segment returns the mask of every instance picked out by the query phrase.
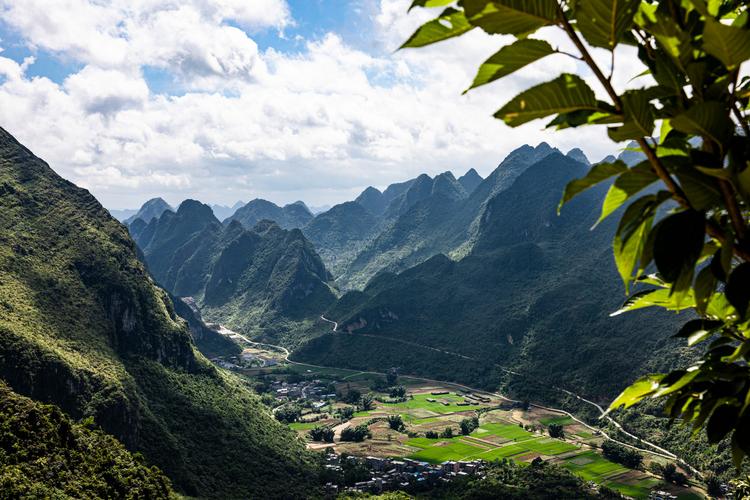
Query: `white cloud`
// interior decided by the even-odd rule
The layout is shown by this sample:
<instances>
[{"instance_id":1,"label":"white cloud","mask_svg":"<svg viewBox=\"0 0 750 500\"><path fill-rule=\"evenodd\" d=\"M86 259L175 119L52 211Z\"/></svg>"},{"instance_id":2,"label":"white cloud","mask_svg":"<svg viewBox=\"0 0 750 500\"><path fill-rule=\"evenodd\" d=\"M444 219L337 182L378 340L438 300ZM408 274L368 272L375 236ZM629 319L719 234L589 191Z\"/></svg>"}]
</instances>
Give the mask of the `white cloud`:
<instances>
[{"instance_id":1,"label":"white cloud","mask_svg":"<svg viewBox=\"0 0 750 500\"><path fill-rule=\"evenodd\" d=\"M449 169L460 173L473 166L485 175L516 146L545 140L563 149L581 147L596 160L614 149L602 130L547 132L539 121L511 130L490 115L511 96L531 84L550 79L562 71L583 71L575 61L560 55L532 65L516 76L461 96L479 64L503 42L477 30L463 37L424 49L392 52L431 12L405 14L408 0L380 0L371 35L382 50L369 53L349 47L336 33L308 42L300 53L260 52L248 32L263 27L281 30L293 24L287 4L279 0L238 0L202 1L138 0L84 1L0 0L0 14L29 44L81 63L84 67L58 84L44 78L26 76L29 64L20 65L0 53L0 123L65 176L90 189L110 207L134 206L149 197L163 195L173 204L189 196L209 202L227 202L261 196L283 203L302 198L314 205L351 199L368 184L380 186L425 172L434 174ZM183 85L183 95L169 96L150 90L144 75L145 67L157 67L167 71Z\"/></svg>"}]
</instances>

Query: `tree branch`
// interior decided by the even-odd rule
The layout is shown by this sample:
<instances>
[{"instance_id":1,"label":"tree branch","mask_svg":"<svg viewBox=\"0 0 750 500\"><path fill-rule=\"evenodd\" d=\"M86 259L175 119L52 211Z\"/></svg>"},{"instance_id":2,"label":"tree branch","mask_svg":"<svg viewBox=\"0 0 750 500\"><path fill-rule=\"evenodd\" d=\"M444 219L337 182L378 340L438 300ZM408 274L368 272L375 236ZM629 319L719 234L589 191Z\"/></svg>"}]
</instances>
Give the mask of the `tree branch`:
<instances>
[{"instance_id":1,"label":"tree branch","mask_svg":"<svg viewBox=\"0 0 750 500\"><path fill-rule=\"evenodd\" d=\"M591 56L588 50L568 20L560 4L558 4L559 23L581 54L582 59L588 65L611 99L617 112L623 114L623 108L620 96L598 66ZM692 209L691 205L682 189L671 176L645 137L641 137L637 142L649 161L655 173L665 185L677 202L685 208ZM750 261L750 252L736 244L710 219L707 223L707 233L722 243L731 245L735 254L746 261ZM728 209L735 225L735 232L738 228L735 222L735 218L731 213L733 204L728 204ZM744 234L744 224L740 224L742 230L736 234L741 238L740 234ZM738 221L742 221L740 213ZM736 199L732 196L735 202L736 207Z\"/></svg>"}]
</instances>

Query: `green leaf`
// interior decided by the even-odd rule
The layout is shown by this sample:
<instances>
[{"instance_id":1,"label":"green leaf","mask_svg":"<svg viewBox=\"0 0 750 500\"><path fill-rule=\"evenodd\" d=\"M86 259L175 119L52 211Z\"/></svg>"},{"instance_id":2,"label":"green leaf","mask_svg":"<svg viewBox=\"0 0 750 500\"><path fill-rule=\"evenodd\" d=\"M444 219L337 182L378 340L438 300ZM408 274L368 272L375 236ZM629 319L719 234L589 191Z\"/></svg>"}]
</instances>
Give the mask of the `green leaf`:
<instances>
[{"instance_id":1,"label":"green leaf","mask_svg":"<svg viewBox=\"0 0 750 500\"><path fill-rule=\"evenodd\" d=\"M750 58L750 31L743 29L725 25L707 16L703 34L703 47L705 51L720 60L728 69L732 70Z\"/></svg>"},{"instance_id":2,"label":"green leaf","mask_svg":"<svg viewBox=\"0 0 750 500\"><path fill-rule=\"evenodd\" d=\"M416 7L424 7L428 8L441 7L449 5L455 2L455 0L414 0L410 6L408 10L409 11Z\"/></svg>"},{"instance_id":3,"label":"green leaf","mask_svg":"<svg viewBox=\"0 0 750 500\"><path fill-rule=\"evenodd\" d=\"M572 74L564 74L554 80L533 87L523 92L515 97L494 114L496 118L501 119L510 126L515 127L535 119L546 117L552 114L565 113L585 109L607 111L600 108L593 92L581 78Z\"/></svg>"},{"instance_id":4,"label":"green leaf","mask_svg":"<svg viewBox=\"0 0 750 500\"><path fill-rule=\"evenodd\" d=\"M578 28L589 43L594 46L613 50L626 32L630 30L633 23L633 19L641 0L579 0L575 5L575 12Z\"/></svg>"},{"instance_id":5,"label":"green leaf","mask_svg":"<svg viewBox=\"0 0 750 500\"><path fill-rule=\"evenodd\" d=\"M703 213L690 210L686 210L669 216L660 222L655 229L656 233L654 241L654 261L659 272L667 282L674 283L688 269L692 271L701 253L705 238L705 219Z\"/></svg>"},{"instance_id":6,"label":"green leaf","mask_svg":"<svg viewBox=\"0 0 750 500\"><path fill-rule=\"evenodd\" d=\"M651 307L661 307L673 311L679 311L693 307L695 302L692 292L688 292L685 297L681 297L678 301L669 289L659 289L639 292L630 297L623 305L620 309L610 314L613 317L631 311Z\"/></svg>"},{"instance_id":7,"label":"green leaf","mask_svg":"<svg viewBox=\"0 0 750 500\"><path fill-rule=\"evenodd\" d=\"M609 189L602 206L601 214L595 225L597 225L621 206L634 195L646 187L658 180L658 176L653 173L648 165L644 163L630 169L618 177Z\"/></svg>"},{"instance_id":8,"label":"green leaf","mask_svg":"<svg viewBox=\"0 0 750 500\"><path fill-rule=\"evenodd\" d=\"M697 104L681 114L672 118L671 123L674 129L690 134L705 136L710 138L717 143L721 145L732 132L732 123L728 116L728 112L724 103L713 101L705 101Z\"/></svg>"},{"instance_id":9,"label":"green leaf","mask_svg":"<svg viewBox=\"0 0 750 500\"><path fill-rule=\"evenodd\" d=\"M651 137L654 127L654 111L645 90L626 91L622 97L624 117L624 121L622 126L609 128L608 133L611 139L617 142L645 137Z\"/></svg>"},{"instance_id":10,"label":"green leaf","mask_svg":"<svg viewBox=\"0 0 750 500\"><path fill-rule=\"evenodd\" d=\"M446 8L440 16L424 24L415 31L412 35L400 48L412 48L425 46L434 43L458 36L469 31L474 28L467 20L462 11L451 8Z\"/></svg>"},{"instance_id":11,"label":"green leaf","mask_svg":"<svg viewBox=\"0 0 750 500\"><path fill-rule=\"evenodd\" d=\"M723 439L734 427L737 422L739 411L738 407L724 404L715 409L706 427L706 433L710 443L717 443Z\"/></svg>"},{"instance_id":12,"label":"green leaf","mask_svg":"<svg viewBox=\"0 0 750 500\"><path fill-rule=\"evenodd\" d=\"M667 384L667 377L661 380L660 387L653 395L654 398L668 395L678 391L690 383L699 375L698 371L694 370L685 372L686 371L670 372L669 378L676 374L680 377L673 382Z\"/></svg>"},{"instance_id":13,"label":"green leaf","mask_svg":"<svg viewBox=\"0 0 750 500\"><path fill-rule=\"evenodd\" d=\"M628 171L627 165L623 162L619 160L612 163L600 163L593 166L589 171L584 178L572 180L566 186L561 200L558 207L558 215L564 204L580 193L615 175Z\"/></svg>"},{"instance_id":14,"label":"green leaf","mask_svg":"<svg viewBox=\"0 0 750 500\"><path fill-rule=\"evenodd\" d=\"M462 0L461 4L470 23L481 28L489 34L500 34L523 35L531 33L544 26L551 24L557 19L558 7L556 0Z\"/></svg>"},{"instance_id":15,"label":"green leaf","mask_svg":"<svg viewBox=\"0 0 750 500\"><path fill-rule=\"evenodd\" d=\"M629 286L633 273L635 267L640 258L653 222L653 216L647 218L631 233L627 239L623 239L622 235L618 233L615 237L613 245L614 256L617 269L625 285L627 294L629 290Z\"/></svg>"},{"instance_id":16,"label":"green leaf","mask_svg":"<svg viewBox=\"0 0 750 500\"><path fill-rule=\"evenodd\" d=\"M726 287L725 292L727 299L744 320L750 303L750 263L746 263L741 264L734 269L729 276Z\"/></svg>"},{"instance_id":17,"label":"green leaf","mask_svg":"<svg viewBox=\"0 0 750 500\"><path fill-rule=\"evenodd\" d=\"M705 314L707 308L712 295L716 289L717 281L710 266L705 266L698 274L695 282L694 289L696 304L696 309L699 314Z\"/></svg>"},{"instance_id":18,"label":"green leaf","mask_svg":"<svg viewBox=\"0 0 750 500\"><path fill-rule=\"evenodd\" d=\"M636 404L655 392L658 388L660 382L664 376L660 374L652 374L639 379L623 391L609 406L607 413L620 407L627 408Z\"/></svg>"},{"instance_id":19,"label":"green leaf","mask_svg":"<svg viewBox=\"0 0 750 500\"><path fill-rule=\"evenodd\" d=\"M721 202L721 192L717 182L711 177L702 174L700 168L692 165L688 168L681 169L677 173L677 177L684 192L691 206L697 210L708 210L714 207L716 204Z\"/></svg>"},{"instance_id":20,"label":"green leaf","mask_svg":"<svg viewBox=\"0 0 750 500\"><path fill-rule=\"evenodd\" d=\"M513 43L502 48L488 59L481 65L475 78L470 88L466 91L491 82L504 77L527 65L555 52L548 42L542 40L530 39L520 39Z\"/></svg>"},{"instance_id":21,"label":"green leaf","mask_svg":"<svg viewBox=\"0 0 750 500\"><path fill-rule=\"evenodd\" d=\"M684 324L674 337L679 338L688 338L702 332L710 332L724 324L722 322L713 320L697 319L693 319Z\"/></svg>"}]
</instances>

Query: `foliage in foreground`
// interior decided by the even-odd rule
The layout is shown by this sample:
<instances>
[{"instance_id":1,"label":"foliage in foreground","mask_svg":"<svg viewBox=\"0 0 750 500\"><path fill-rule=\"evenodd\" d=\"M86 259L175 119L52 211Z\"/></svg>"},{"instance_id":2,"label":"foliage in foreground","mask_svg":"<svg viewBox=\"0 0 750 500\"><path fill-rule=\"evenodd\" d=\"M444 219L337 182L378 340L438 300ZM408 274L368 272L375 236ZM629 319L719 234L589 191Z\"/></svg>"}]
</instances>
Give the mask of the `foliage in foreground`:
<instances>
[{"instance_id":1,"label":"foliage in foreground","mask_svg":"<svg viewBox=\"0 0 750 500\"><path fill-rule=\"evenodd\" d=\"M558 129L588 125L606 125L609 137L616 142L635 141L647 159L631 168L620 161L598 164L583 178L567 185L561 205L588 188L607 180L613 180L603 204L600 221L625 205L613 243L615 261L627 291L634 282L643 286L615 314L651 306L676 311L692 309L700 316L676 333L692 346L709 341L701 360L687 369L645 376L624 391L610 407L630 406L648 398L665 398L668 415L690 422L696 430L705 428L709 440L716 443L729 434L736 466L750 450L750 344L750 240L748 236L748 205L750 198L750 127L746 113L750 96L750 78L739 78L741 64L750 58L750 13L745 2L734 0L666 0L662 1L544 0L521 2L513 0L460 0L412 34L403 47L419 47L463 34L475 28L516 38L481 65L471 88L500 79L536 61L555 54L575 58L587 65L608 98L600 101L586 82L575 74L565 74L526 90L501 107L494 116L515 127L539 118L554 117L548 126ZM618 92L611 83L618 46L635 46L645 72L653 79L642 88ZM574 45L576 53L563 52L546 41L529 37L545 26L561 30ZM609 77L592 57L591 46L612 51ZM411 6L442 7L454 3L448 0L415 0ZM661 129L657 140L652 138L658 123ZM643 275L654 266L658 273Z\"/></svg>"},{"instance_id":2,"label":"foliage in foreground","mask_svg":"<svg viewBox=\"0 0 750 500\"><path fill-rule=\"evenodd\" d=\"M36 403L15 393L0 381L0 489L4 498L121 498L125 499L148 498L152 499L174 497L170 482L159 469L147 465L139 454L131 455L115 438L98 430L91 430L85 425L74 423L55 406Z\"/></svg>"}]
</instances>

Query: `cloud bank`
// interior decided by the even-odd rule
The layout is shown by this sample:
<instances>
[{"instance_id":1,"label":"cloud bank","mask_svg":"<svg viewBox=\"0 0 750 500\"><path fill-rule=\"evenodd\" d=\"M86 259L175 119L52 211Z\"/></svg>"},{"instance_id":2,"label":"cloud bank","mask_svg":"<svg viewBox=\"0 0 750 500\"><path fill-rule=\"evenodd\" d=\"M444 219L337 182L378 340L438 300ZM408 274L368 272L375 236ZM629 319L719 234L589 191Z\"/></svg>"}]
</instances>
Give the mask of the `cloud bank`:
<instances>
[{"instance_id":1,"label":"cloud bank","mask_svg":"<svg viewBox=\"0 0 750 500\"><path fill-rule=\"evenodd\" d=\"M485 175L515 146L545 140L563 149L581 147L596 160L615 149L601 130L549 133L539 121L514 130L493 119L491 113L525 86L555 77L561 71L584 72L573 60L560 55L530 66L523 74L462 96L478 64L495 51L499 41L476 30L467 36L422 50L393 51L431 12L406 13L409 0L382 0L369 9L372 51L354 47L335 32L305 39L301 50L260 49L253 37L270 31L282 39L295 27L294 10L283 0L109 0L0 0L0 38L13 37L33 55L21 61L0 54L0 124L50 163L61 175L91 190L109 208L133 207L158 194L174 204L187 197L224 203L261 196L283 204L300 198L313 205L348 200L368 185L381 186L425 172L434 174L448 169L460 174L472 166ZM51 57L72 69L63 79L31 75L35 54ZM624 61L617 76L621 86L634 72Z\"/></svg>"}]
</instances>

